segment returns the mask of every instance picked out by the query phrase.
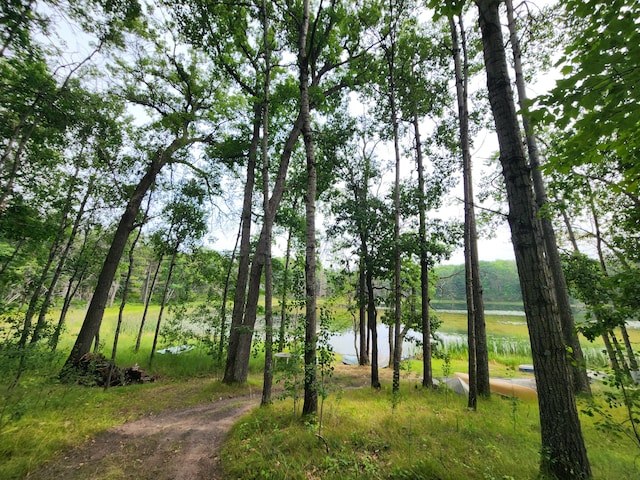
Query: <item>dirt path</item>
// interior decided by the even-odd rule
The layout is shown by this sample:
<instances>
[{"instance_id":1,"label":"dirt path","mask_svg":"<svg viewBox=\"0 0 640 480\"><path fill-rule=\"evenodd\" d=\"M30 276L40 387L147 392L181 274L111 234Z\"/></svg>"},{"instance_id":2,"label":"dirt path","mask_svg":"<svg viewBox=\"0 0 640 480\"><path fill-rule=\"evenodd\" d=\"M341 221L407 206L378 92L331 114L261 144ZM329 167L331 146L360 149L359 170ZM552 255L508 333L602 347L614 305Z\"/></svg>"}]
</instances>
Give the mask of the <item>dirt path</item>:
<instances>
[{"instance_id":1,"label":"dirt path","mask_svg":"<svg viewBox=\"0 0 640 480\"><path fill-rule=\"evenodd\" d=\"M62 479L69 480L133 479L150 480L222 480L218 454L224 437L235 421L259 403L260 396L221 399L214 402L162 413L112 428L91 439L81 446L67 452L26 477L29 479L42 480Z\"/></svg>"},{"instance_id":2,"label":"dirt path","mask_svg":"<svg viewBox=\"0 0 640 480\"><path fill-rule=\"evenodd\" d=\"M211 402L181 409L171 410L112 428L93 437L80 446L66 451L26 477L30 480L120 480L124 479L139 480L227 480L221 471L219 460L219 451L225 436L233 424L243 415L260 403L260 393L249 396L224 398ZM368 367L347 366L336 364L333 381L343 388L358 388L369 385L369 371ZM391 372L384 368L380 373L390 381Z\"/></svg>"}]
</instances>

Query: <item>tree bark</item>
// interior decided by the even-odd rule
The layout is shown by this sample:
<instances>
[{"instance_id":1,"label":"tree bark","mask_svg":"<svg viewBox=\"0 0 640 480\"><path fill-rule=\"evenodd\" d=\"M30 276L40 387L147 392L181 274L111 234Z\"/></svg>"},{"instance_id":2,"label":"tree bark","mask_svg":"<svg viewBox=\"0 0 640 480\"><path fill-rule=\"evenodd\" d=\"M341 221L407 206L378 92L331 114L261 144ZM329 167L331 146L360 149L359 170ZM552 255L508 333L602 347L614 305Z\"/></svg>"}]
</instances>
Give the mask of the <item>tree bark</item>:
<instances>
[{"instance_id":1,"label":"tree bark","mask_svg":"<svg viewBox=\"0 0 640 480\"><path fill-rule=\"evenodd\" d=\"M134 350L137 354L139 350L148 312L152 298L164 257L162 253L158 257L158 261L149 285L148 276L147 277L147 286L145 294L143 314L141 320ZM149 265L149 272L150 274L151 265Z\"/></svg>"},{"instance_id":2,"label":"tree bark","mask_svg":"<svg viewBox=\"0 0 640 480\"><path fill-rule=\"evenodd\" d=\"M284 350L286 333L288 300L289 282L289 274L291 254L292 238L292 233L293 227L290 225L288 232L286 246L285 261L282 284L282 292L280 304L280 320L279 329L278 348L281 353Z\"/></svg>"},{"instance_id":3,"label":"tree bark","mask_svg":"<svg viewBox=\"0 0 640 480\"><path fill-rule=\"evenodd\" d=\"M136 218L143 199L149 189L153 184L162 167L170 160L171 156L177 149L185 144L181 139L175 139L169 147L164 150L156 152L155 157L148 167L146 172L140 180L129 200L116 230L109 250L98 278L97 284L86 314L83 324L70 354L63 367L63 373L74 367L85 354L89 352L94 338L99 331L111 286L130 233L134 227Z\"/></svg>"},{"instance_id":4,"label":"tree bark","mask_svg":"<svg viewBox=\"0 0 640 480\"><path fill-rule=\"evenodd\" d=\"M243 322L247 297L247 285L249 278L249 273L251 246L251 221L253 194L255 183L255 172L259 145L262 110L262 105L256 101L254 109L253 132L249 151L246 178L244 189L243 206L241 216L241 233L240 248L238 258L238 268L229 336L229 342L223 382L228 384L242 381L237 378L235 367L236 359L238 354L240 329Z\"/></svg>"},{"instance_id":5,"label":"tree bark","mask_svg":"<svg viewBox=\"0 0 640 480\"><path fill-rule=\"evenodd\" d=\"M416 155L417 163L419 198L419 231L420 253L420 280L421 302L421 322L422 338L423 372L422 387L433 387L431 335L431 330L429 306L429 262L427 249L426 226L426 212L424 163L418 115L414 111L413 127L414 125Z\"/></svg>"},{"instance_id":6,"label":"tree bark","mask_svg":"<svg viewBox=\"0 0 640 480\"><path fill-rule=\"evenodd\" d=\"M475 409L478 394L486 397L490 396L488 359L483 294L480 277L479 260L474 202L472 171L469 130L468 91L468 59L466 37L462 16L458 16L458 22L460 29L460 42L458 41L457 28L454 18L450 17L450 25L456 81L460 142L462 157L464 196L465 228L464 232L465 268L465 277L468 317L469 374L470 385L469 407Z\"/></svg>"},{"instance_id":7,"label":"tree bark","mask_svg":"<svg viewBox=\"0 0 640 480\"><path fill-rule=\"evenodd\" d=\"M571 347L571 370L573 383L575 391L590 395L591 391L586 369L586 363L579 340L574 319L566 280L563 272L554 229L551 220L547 214L542 213L541 220L547 256L552 275L561 320L563 336L567 345ZM537 206L541 213L548 202L545 185L540 169L540 157L536 138L527 115L523 112L521 116L524 128ZM525 113L527 105L527 99L524 76L522 66L519 39L517 34L512 0L506 0L511 47L513 52L516 81L520 110Z\"/></svg>"},{"instance_id":8,"label":"tree bark","mask_svg":"<svg viewBox=\"0 0 640 480\"><path fill-rule=\"evenodd\" d=\"M118 318L114 335L111 357L109 374L104 387L106 391L110 387L112 376L114 371L120 332L123 321L123 315L126 304L128 300L128 296L131 278L133 273L134 265L134 254L136 246L141 236L143 227L147 220L152 197L149 195L143 219L139 227L136 235L130 245L128 257L129 263L124 283L122 297L118 313Z\"/></svg>"},{"instance_id":9,"label":"tree bark","mask_svg":"<svg viewBox=\"0 0 640 480\"><path fill-rule=\"evenodd\" d=\"M365 267L364 261L361 258L359 262L358 283L358 312L359 340L359 357L358 359L359 365L364 366L369 365L368 348L367 322L366 301L366 290Z\"/></svg>"},{"instance_id":10,"label":"tree bark","mask_svg":"<svg viewBox=\"0 0 640 480\"><path fill-rule=\"evenodd\" d=\"M269 226L267 233L267 248L265 262L265 357L261 405L265 406L273 403L271 398L273 378L273 282L271 241L272 237L272 230ZM263 23L263 42L265 65L265 75L263 97L264 104L263 109L262 142L263 182L263 205L265 218L269 217L269 160L268 151L270 80L271 71L269 37L269 20L266 0L262 0L261 10Z\"/></svg>"},{"instance_id":11,"label":"tree bark","mask_svg":"<svg viewBox=\"0 0 640 480\"><path fill-rule=\"evenodd\" d=\"M227 301L231 287L231 276L235 261L237 251L240 240L242 229L242 220L239 226L238 232L236 236L236 241L231 256L225 279L225 283L222 298L220 327L216 363L221 365L223 357L226 337Z\"/></svg>"},{"instance_id":12,"label":"tree bark","mask_svg":"<svg viewBox=\"0 0 640 480\"><path fill-rule=\"evenodd\" d=\"M303 13L301 18L298 45L298 57L300 100L300 111L302 119L302 134L305 148L307 172L307 184L305 202L306 218L305 241L305 290L306 294L305 323L305 349L304 358L305 366L303 416L314 415L318 412L317 371L316 361L317 357L316 345L317 341L316 280L316 244L315 207L317 180L316 162L311 123L309 89L309 59L307 41L310 17L310 0L303 0Z\"/></svg>"},{"instance_id":13,"label":"tree bark","mask_svg":"<svg viewBox=\"0 0 640 480\"><path fill-rule=\"evenodd\" d=\"M371 388L380 389L381 385L379 379L379 372L377 324L377 313L375 303L375 293L373 285L373 278L372 263L371 259L368 259L367 264L366 282L367 284L367 312L368 328L370 333L371 343Z\"/></svg>"},{"instance_id":14,"label":"tree bark","mask_svg":"<svg viewBox=\"0 0 640 480\"><path fill-rule=\"evenodd\" d=\"M538 393L542 441L541 474L561 478L592 478L579 420L558 310L551 293L552 281L546 262L545 249L529 170L522 141L509 76L498 8L499 0L477 0L489 94L500 148L500 156L509 204L509 220L529 331Z\"/></svg>"},{"instance_id":15,"label":"tree bark","mask_svg":"<svg viewBox=\"0 0 640 480\"><path fill-rule=\"evenodd\" d=\"M260 283L264 262L266 246L266 236L267 222L273 223L277 209L284 193L286 175L293 150L300 136L302 123L300 113L291 130L280 158L279 170L272 191L269 209L269 217L264 219L258 242L256 248L249 276L249 282L244 315L240 323L232 326L230 333L229 347L227 355L227 362L223 382L228 384L246 382L251 351L252 336L257 314L257 308L260 291ZM236 306L234 300L234 311Z\"/></svg>"}]
</instances>

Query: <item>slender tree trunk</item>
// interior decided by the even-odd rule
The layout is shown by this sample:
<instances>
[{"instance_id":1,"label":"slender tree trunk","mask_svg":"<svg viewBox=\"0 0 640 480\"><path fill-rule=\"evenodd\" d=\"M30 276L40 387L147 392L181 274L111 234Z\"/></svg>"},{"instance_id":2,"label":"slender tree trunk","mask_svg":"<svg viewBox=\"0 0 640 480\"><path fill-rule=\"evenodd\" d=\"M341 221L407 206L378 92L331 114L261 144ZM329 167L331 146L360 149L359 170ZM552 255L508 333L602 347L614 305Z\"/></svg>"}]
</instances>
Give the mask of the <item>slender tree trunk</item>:
<instances>
[{"instance_id":1,"label":"slender tree trunk","mask_svg":"<svg viewBox=\"0 0 640 480\"><path fill-rule=\"evenodd\" d=\"M390 20L392 24L389 29L389 44L385 49L385 58L387 63L388 73L389 104L394 148L395 170L395 176L393 196L394 202L394 228L393 232L394 252L394 265L393 288L394 308L393 339L390 330L390 362L393 366L393 379L392 388L394 393L399 391L400 381L400 349L395 347L399 344L401 327L402 307L401 266L400 231L400 162L401 158L399 140L399 123L396 96L396 86L395 77L396 59L397 23L399 19L395 17L394 6L393 2L389 2L389 10Z\"/></svg>"},{"instance_id":2,"label":"slender tree trunk","mask_svg":"<svg viewBox=\"0 0 640 480\"><path fill-rule=\"evenodd\" d=\"M265 218L256 247L249 277L248 291L246 297L246 304L244 308L244 316L239 324L231 327L227 360L223 382L228 384L246 382L251 349L251 342L257 314L257 308L260 291L261 278L266 248L266 224L272 225L285 189L285 180L292 153L301 133L302 121L300 113L291 130L280 158L279 168L272 192L269 209L270 218ZM234 300L234 312L236 307Z\"/></svg>"},{"instance_id":3,"label":"slender tree trunk","mask_svg":"<svg viewBox=\"0 0 640 480\"><path fill-rule=\"evenodd\" d=\"M612 367L614 371L621 371L622 367L618 361L616 353L613 347L608 332L604 332L601 337L605 346L605 349L609 358Z\"/></svg>"},{"instance_id":4,"label":"slender tree trunk","mask_svg":"<svg viewBox=\"0 0 640 480\"><path fill-rule=\"evenodd\" d=\"M47 277L57 255L62 243L65 231L68 226L69 215L71 211L73 202L74 192L77 183L76 179L79 167L76 167L75 175L76 174L69 187L63 208L62 207L60 223L56 235L49 248L49 254L46 262L43 266L39 277L35 284L23 323L23 329L18 344L21 348L25 347L30 335L35 336L35 340L32 339L31 344L35 343L40 337L40 332L44 327L44 325L37 325L32 333L32 321L38 307Z\"/></svg>"},{"instance_id":5,"label":"slender tree trunk","mask_svg":"<svg viewBox=\"0 0 640 480\"><path fill-rule=\"evenodd\" d=\"M621 366L619 362L615 351L613 347L608 333L604 332L601 336L612 367L616 371L621 371ZM578 253L580 252L568 215L563 210L563 218L572 246L574 252ZM594 218L594 223L596 226L596 240L598 243L599 234L599 225L597 216L595 212L593 202L591 204L591 211ZM600 257L600 265L604 272L606 272L606 266L603 257ZM597 322L601 322L597 311L594 315ZM598 244L599 252L602 255L601 246L602 245Z\"/></svg>"},{"instance_id":6,"label":"slender tree trunk","mask_svg":"<svg viewBox=\"0 0 640 480\"><path fill-rule=\"evenodd\" d=\"M453 17L449 18L451 34L456 84L458 110L460 143L462 157L465 215L465 280L467 300L468 319L469 375L470 384L469 407L476 409L476 395L490 396L488 358L482 287L480 277L476 222L475 217L472 171L472 162L470 148L468 98L468 60L466 34L462 17L458 15L458 23L460 30L460 41L458 41L458 28Z\"/></svg>"},{"instance_id":7,"label":"slender tree trunk","mask_svg":"<svg viewBox=\"0 0 640 480\"><path fill-rule=\"evenodd\" d=\"M5 272L8 267L13 261L17 256L21 249L26 242L26 238L21 238L18 242L10 256L5 261L0 268L0 277L3 277Z\"/></svg>"},{"instance_id":8,"label":"slender tree trunk","mask_svg":"<svg viewBox=\"0 0 640 480\"><path fill-rule=\"evenodd\" d=\"M162 264L164 257L165 256L161 253L158 259L158 261L151 280L151 283L147 282L147 294L145 298L143 313L140 324L135 347L135 353L139 352L140 347L144 329L146 322L146 318L149 310L157 280Z\"/></svg>"},{"instance_id":9,"label":"slender tree trunk","mask_svg":"<svg viewBox=\"0 0 640 480\"><path fill-rule=\"evenodd\" d=\"M244 317L247 298L247 284L249 280L249 274L251 247L251 224L253 193L255 182L255 174L259 144L262 118L262 106L261 102L255 102L254 109L253 132L249 152L241 221L241 234L240 249L238 259L238 269L232 314L232 318L229 335L229 342L223 382L228 384L236 382L245 382L237 375L236 368L240 336Z\"/></svg>"},{"instance_id":10,"label":"slender tree trunk","mask_svg":"<svg viewBox=\"0 0 640 480\"><path fill-rule=\"evenodd\" d=\"M168 293L170 288L170 284L174 268L175 268L178 251L180 245L177 243L174 248L172 255L168 273L163 293L155 330L154 337L149 360L149 365L151 368L157 346L161 323L168 296Z\"/></svg>"},{"instance_id":11,"label":"slender tree trunk","mask_svg":"<svg viewBox=\"0 0 640 480\"><path fill-rule=\"evenodd\" d=\"M635 356L629 335L627 329L625 325L621 325L620 328L628 358L629 362L630 369L634 371L638 371L639 369L637 360Z\"/></svg>"},{"instance_id":12,"label":"slender tree trunk","mask_svg":"<svg viewBox=\"0 0 640 480\"><path fill-rule=\"evenodd\" d=\"M500 147L500 156L509 204L509 220L529 331L538 393L542 441L541 474L561 478L576 478L587 479L592 477L578 415L560 320L551 290L553 284L546 262L544 243L538 217L538 213L524 148L520 138L520 131L509 76L498 8L499 0L477 0L480 27L482 35L488 90Z\"/></svg>"},{"instance_id":13,"label":"slender tree trunk","mask_svg":"<svg viewBox=\"0 0 640 480\"><path fill-rule=\"evenodd\" d=\"M367 311L368 325L371 341L371 387L377 389L381 388L378 369L379 369L377 327L377 315L375 303L375 294L373 284L373 274L372 270L371 259L366 260L367 268L366 278L367 288ZM368 254L365 258L368 258Z\"/></svg>"},{"instance_id":14,"label":"slender tree trunk","mask_svg":"<svg viewBox=\"0 0 640 480\"><path fill-rule=\"evenodd\" d=\"M263 386L261 406L271 405L271 400L273 377L273 283L272 260L272 250L271 246L272 232L270 224L267 229L267 246L265 262L265 359L263 381ZM269 167L268 144L269 122L270 82L271 69L270 62L269 29L269 20L266 0L262 0L261 8L263 17L263 43L265 63L265 75L263 96L264 98L262 135L263 189L263 196L264 218L270 217L269 206Z\"/></svg>"},{"instance_id":15,"label":"slender tree trunk","mask_svg":"<svg viewBox=\"0 0 640 480\"><path fill-rule=\"evenodd\" d=\"M387 331L387 341L389 348L389 368L394 368L394 363L396 354L395 343L395 317L393 324L389 325Z\"/></svg>"},{"instance_id":16,"label":"slender tree trunk","mask_svg":"<svg viewBox=\"0 0 640 480\"><path fill-rule=\"evenodd\" d=\"M236 254L242 232L242 222L240 222L235 244L232 252L228 269L225 278L225 283L223 291L221 310L220 317L221 315L217 357L216 362L221 365L223 357L226 338L226 332L227 304L231 280L231 276L235 261Z\"/></svg>"},{"instance_id":17,"label":"slender tree trunk","mask_svg":"<svg viewBox=\"0 0 640 480\"><path fill-rule=\"evenodd\" d=\"M75 240L82 218L84 215L86 204L93 190L93 178L91 178L84 196L79 207L73 226L64 248L60 254L58 259L58 263L52 279L41 306L37 322L30 342L34 344L39 340L42 332L46 324L46 317L59 279L63 271L70 250Z\"/></svg>"},{"instance_id":18,"label":"slender tree trunk","mask_svg":"<svg viewBox=\"0 0 640 480\"><path fill-rule=\"evenodd\" d=\"M369 365L368 348L367 322L366 307L367 303L366 298L366 290L365 267L363 260L361 259L359 263L358 282L358 310L359 314L358 318L359 332L359 356L358 360L360 365L364 366Z\"/></svg>"},{"instance_id":19,"label":"slender tree trunk","mask_svg":"<svg viewBox=\"0 0 640 480\"><path fill-rule=\"evenodd\" d=\"M72 300L76 294L80 286L89 267L89 262L85 261L82 266L78 266L77 265L69 279L69 284L65 294L61 311L55 330L50 341L51 351L56 351L61 333L66 319L66 316L71 305ZM82 245L78 254L78 258L82 258L87 247L89 232L89 228L86 229Z\"/></svg>"},{"instance_id":20,"label":"slender tree trunk","mask_svg":"<svg viewBox=\"0 0 640 480\"><path fill-rule=\"evenodd\" d=\"M280 320L279 331L278 348L280 352L284 351L286 335L287 317L289 282L289 274L291 254L292 232L293 227L290 226L288 232L286 246L285 261L282 284L282 290L280 310Z\"/></svg>"},{"instance_id":21,"label":"slender tree trunk","mask_svg":"<svg viewBox=\"0 0 640 480\"><path fill-rule=\"evenodd\" d=\"M571 347L571 370L573 383L575 391L590 395L591 391L586 370L586 364L577 333L565 277L563 272L554 229L551 220L548 215L542 214L540 219L542 226L547 256L552 275L562 326L563 335L567 345ZM527 114L521 114L532 173L533 182L538 209L542 212L548 201L545 184L540 169L540 157L536 139ZM512 0L506 0L511 47L513 52L517 89L520 109L524 112L527 106L527 99L525 81L521 61L522 57L516 27Z\"/></svg>"},{"instance_id":22,"label":"slender tree trunk","mask_svg":"<svg viewBox=\"0 0 640 480\"><path fill-rule=\"evenodd\" d=\"M419 231L420 253L420 273L421 299L421 319L422 341L423 369L423 374L422 387L433 387L433 381L431 355L431 331L429 305L429 263L427 247L426 226L426 212L424 163L418 115L414 112L413 122L415 137L415 143L417 163L419 198Z\"/></svg>"},{"instance_id":23,"label":"slender tree trunk","mask_svg":"<svg viewBox=\"0 0 640 480\"><path fill-rule=\"evenodd\" d=\"M310 0L303 0L302 4L303 10L300 26L298 45L298 57L300 100L300 111L302 119L302 134L305 146L307 173L307 183L305 203L306 217L305 242L305 281L306 301L305 350L304 357L305 367L303 416L314 415L318 412L318 405L316 351L317 336L316 285L316 244L315 207L317 181L316 160L311 125L309 90L309 61L307 41L310 17Z\"/></svg>"}]
</instances>

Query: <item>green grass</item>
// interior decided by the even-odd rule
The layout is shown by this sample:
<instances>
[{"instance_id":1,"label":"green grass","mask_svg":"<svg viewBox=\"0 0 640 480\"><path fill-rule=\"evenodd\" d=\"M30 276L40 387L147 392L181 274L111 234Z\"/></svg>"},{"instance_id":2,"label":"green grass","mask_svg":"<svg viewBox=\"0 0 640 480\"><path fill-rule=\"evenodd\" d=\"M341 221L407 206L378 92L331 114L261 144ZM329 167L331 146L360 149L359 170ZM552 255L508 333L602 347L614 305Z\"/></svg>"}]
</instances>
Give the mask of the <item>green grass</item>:
<instances>
[{"instance_id":1,"label":"green grass","mask_svg":"<svg viewBox=\"0 0 640 480\"><path fill-rule=\"evenodd\" d=\"M465 399L445 390L435 391L416 388L410 384L403 386L400 402L394 410L390 390L373 391L368 388L344 391L327 399L321 439L317 436L315 426L291 415L291 401L281 401L270 407L255 410L235 425L223 449L222 460L229 478L302 479L511 479L531 479L537 477L540 445L538 410L535 402L505 400L497 397L481 402L477 413L467 410ZM629 441L612 437L602 438L588 417L583 424L595 478L636 479L640 474L636 464L637 450Z\"/></svg>"},{"instance_id":2,"label":"green grass","mask_svg":"<svg viewBox=\"0 0 640 480\"><path fill-rule=\"evenodd\" d=\"M386 379L381 392L373 392L368 388L353 390L348 382L342 391L330 395L325 408L323 435L329 446L328 454L323 443L316 437L314 428L292 417L291 400L279 402L270 408L257 410L235 427L223 457L230 478L374 478L406 479L433 478L536 478L540 442L538 432L537 405L525 402L514 403L495 398L489 402L482 402L477 413L466 411L465 400L449 392L425 392L406 378L408 373L420 374L421 361L406 361L401 401L394 411ZM209 401L213 397L236 394L260 388L261 356L251 359L249 386L231 389L219 382L220 372L200 344L193 351L180 355L156 355L150 373L159 377L157 383L107 390L60 384L56 378L84 318L84 309L75 309L71 314L57 354L36 351L29 358L29 369L14 390L7 390L13 360L0 357L0 362L5 368L0 387L0 479L19 479L66 447L77 445L104 429L152 413ZM594 423L598 418L583 417L583 426L595 478L640 478L637 448L624 439L596 430ZM518 364L532 361L525 352L528 339L524 316L487 316L487 331L491 337L507 338L516 345L511 352L492 352L490 366L492 376L516 376ZM158 306L152 307L148 315L141 349L137 354L133 351L143 306L131 305L125 311L117 359L119 366L138 365L147 370ZM102 352L109 357L117 318L117 307L106 310L101 333ZM440 312L443 332L466 333L466 315ZM466 351L451 351L449 372L467 372ZM447 366L439 359L433 359L433 375L442 376ZM340 310L336 316L340 324L350 325L350 315ZM630 331L635 346L640 342L640 331ZM585 347L602 351L602 345L585 342Z\"/></svg>"}]
</instances>

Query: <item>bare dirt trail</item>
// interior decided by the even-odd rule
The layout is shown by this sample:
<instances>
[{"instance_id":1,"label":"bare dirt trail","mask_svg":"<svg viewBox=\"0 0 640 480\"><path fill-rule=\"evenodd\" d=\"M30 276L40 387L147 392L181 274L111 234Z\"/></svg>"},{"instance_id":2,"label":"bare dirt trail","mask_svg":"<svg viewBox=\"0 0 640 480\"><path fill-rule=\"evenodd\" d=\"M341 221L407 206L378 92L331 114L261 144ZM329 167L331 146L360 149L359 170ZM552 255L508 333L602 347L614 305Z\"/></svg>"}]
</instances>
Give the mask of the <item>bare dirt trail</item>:
<instances>
[{"instance_id":1,"label":"bare dirt trail","mask_svg":"<svg viewBox=\"0 0 640 480\"><path fill-rule=\"evenodd\" d=\"M219 451L225 436L235 421L260 403L260 395L221 399L214 402L158 414L112 428L87 441L81 446L65 452L26 477L31 480L51 480L55 479L76 480L128 479L149 480L224 480L219 463Z\"/></svg>"},{"instance_id":2,"label":"bare dirt trail","mask_svg":"<svg viewBox=\"0 0 640 480\"><path fill-rule=\"evenodd\" d=\"M198 405L179 409L170 410L111 428L95 436L79 446L65 451L27 476L29 480L198 480L229 480L221 470L219 453L225 437L232 425L241 417L260 403L261 392L252 395L224 398ZM360 388L369 385L369 368L336 364L333 382L343 388ZM381 373L389 382L391 373L389 369L384 369Z\"/></svg>"}]
</instances>

